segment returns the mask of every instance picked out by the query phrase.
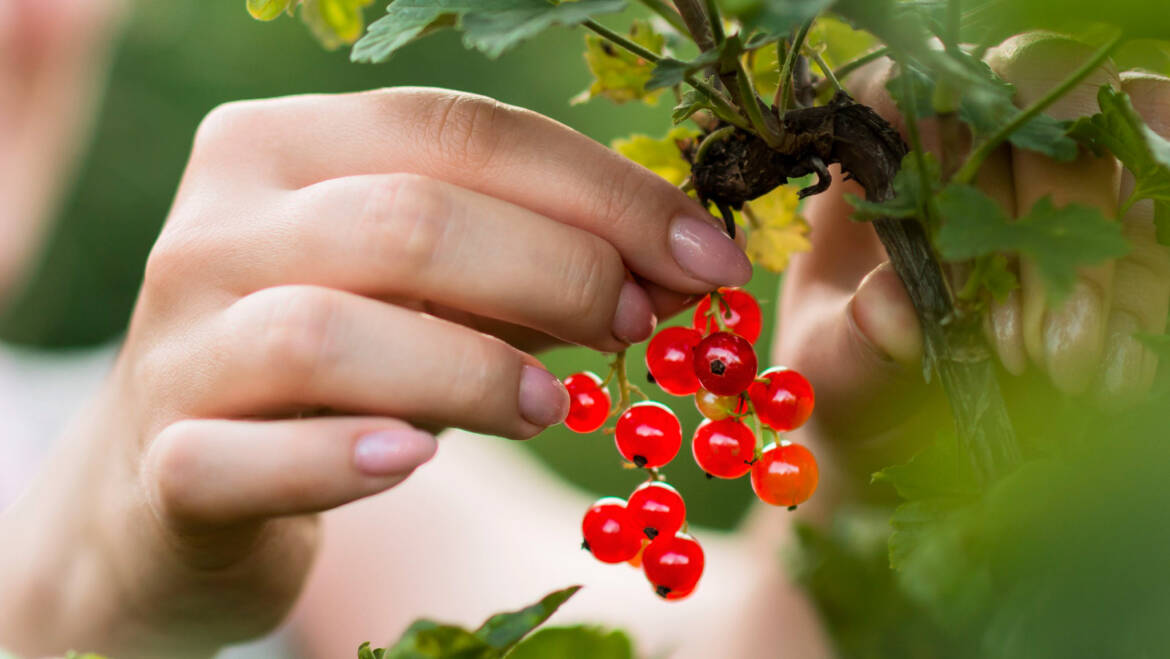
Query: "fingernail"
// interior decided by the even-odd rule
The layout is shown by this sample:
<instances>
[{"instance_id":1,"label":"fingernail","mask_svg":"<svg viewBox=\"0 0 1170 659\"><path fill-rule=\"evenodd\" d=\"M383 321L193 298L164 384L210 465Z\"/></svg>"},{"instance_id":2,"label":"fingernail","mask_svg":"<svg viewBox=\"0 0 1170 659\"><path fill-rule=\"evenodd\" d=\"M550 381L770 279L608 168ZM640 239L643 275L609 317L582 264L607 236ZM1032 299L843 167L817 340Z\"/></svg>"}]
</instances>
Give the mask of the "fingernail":
<instances>
[{"instance_id":1,"label":"fingernail","mask_svg":"<svg viewBox=\"0 0 1170 659\"><path fill-rule=\"evenodd\" d=\"M739 246L720 229L708 222L691 216L679 216L674 219L670 228L670 245L675 260L682 269L692 276L715 286L742 286L750 280L752 275L751 263Z\"/></svg>"},{"instance_id":2,"label":"fingernail","mask_svg":"<svg viewBox=\"0 0 1170 659\"><path fill-rule=\"evenodd\" d=\"M891 266L883 264L867 275L847 304L846 311L847 319L859 339L881 358L912 369L921 363L923 344L920 324L902 284Z\"/></svg>"},{"instance_id":3,"label":"fingernail","mask_svg":"<svg viewBox=\"0 0 1170 659\"><path fill-rule=\"evenodd\" d=\"M532 424L545 427L560 423L566 418L569 408L569 395L562 383L545 369L525 364L522 370L519 392L519 410L522 417Z\"/></svg>"},{"instance_id":4,"label":"fingernail","mask_svg":"<svg viewBox=\"0 0 1170 659\"><path fill-rule=\"evenodd\" d=\"M405 428L377 431L361 436L355 444L354 453L354 465L361 472L369 476L388 476L408 473L433 457L437 448L437 443L433 435L414 429Z\"/></svg>"},{"instance_id":5,"label":"fingernail","mask_svg":"<svg viewBox=\"0 0 1170 659\"><path fill-rule=\"evenodd\" d=\"M1045 359L1052 382L1057 389L1069 394L1078 394L1087 389L1100 361L1104 336L1104 302L1095 288L1084 280L1080 280L1073 291L1056 310L1049 311L1044 326Z\"/></svg>"},{"instance_id":6,"label":"fingernail","mask_svg":"<svg viewBox=\"0 0 1170 659\"><path fill-rule=\"evenodd\" d=\"M652 303L647 293L635 282L626 280L620 292L618 302L613 321L612 330L614 337L623 342L631 344L640 342L648 338L653 331L656 324Z\"/></svg>"},{"instance_id":7,"label":"fingernail","mask_svg":"<svg viewBox=\"0 0 1170 659\"><path fill-rule=\"evenodd\" d=\"M1102 367L1102 383L1106 392L1111 396L1121 399L1128 399L1143 389L1143 370L1146 357L1146 348L1133 335L1141 329L1136 317L1126 312L1116 312L1110 317L1108 337L1106 341L1106 351Z\"/></svg>"}]
</instances>

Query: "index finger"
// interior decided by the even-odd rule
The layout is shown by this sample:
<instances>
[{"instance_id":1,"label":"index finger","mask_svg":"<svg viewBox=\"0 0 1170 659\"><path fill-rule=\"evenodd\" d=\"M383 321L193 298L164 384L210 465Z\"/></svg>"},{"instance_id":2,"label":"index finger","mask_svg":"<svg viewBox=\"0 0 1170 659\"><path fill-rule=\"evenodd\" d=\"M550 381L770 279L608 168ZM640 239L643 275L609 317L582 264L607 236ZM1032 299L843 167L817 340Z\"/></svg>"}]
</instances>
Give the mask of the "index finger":
<instances>
[{"instance_id":1,"label":"index finger","mask_svg":"<svg viewBox=\"0 0 1170 659\"><path fill-rule=\"evenodd\" d=\"M556 220L592 232L613 244L633 272L666 288L684 293L702 293L720 285L741 286L751 278L751 263L713 217L673 185L583 135L545 116L479 96L426 88L401 88L343 95L317 95L230 104L214 111L201 127L192 159L211 158L211 173L228 168L244 177L261 177L264 183L293 189L344 176L401 172L425 175L514 203Z\"/></svg>"}]
</instances>

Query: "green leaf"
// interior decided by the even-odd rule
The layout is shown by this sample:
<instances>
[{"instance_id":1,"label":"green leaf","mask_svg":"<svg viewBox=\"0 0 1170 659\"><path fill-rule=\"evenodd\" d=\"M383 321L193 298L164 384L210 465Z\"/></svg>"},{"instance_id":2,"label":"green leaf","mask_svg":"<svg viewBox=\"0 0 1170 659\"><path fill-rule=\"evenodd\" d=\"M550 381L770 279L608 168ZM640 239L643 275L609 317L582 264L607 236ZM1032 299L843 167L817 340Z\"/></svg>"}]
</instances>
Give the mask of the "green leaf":
<instances>
[{"instance_id":1,"label":"green leaf","mask_svg":"<svg viewBox=\"0 0 1170 659\"><path fill-rule=\"evenodd\" d=\"M594 80L588 89L573 99L574 104L584 102L596 97L601 96L619 104L634 101L642 101L655 106L662 91L647 91L647 84L650 80L654 67L652 63L623 49L616 47L600 36L588 32L585 36L586 45L585 60ZM647 21L633 21L629 34L631 40L657 54L662 54L666 38L654 30Z\"/></svg>"},{"instance_id":2,"label":"green leaf","mask_svg":"<svg viewBox=\"0 0 1170 659\"><path fill-rule=\"evenodd\" d=\"M687 76L697 72L719 60L721 54L716 50L710 50L689 61L684 62L673 58L662 58L654 68L651 76L646 85L647 90L666 88L681 84Z\"/></svg>"},{"instance_id":3,"label":"green leaf","mask_svg":"<svg viewBox=\"0 0 1170 659\"><path fill-rule=\"evenodd\" d=\"M960 300L969 301L979 300L981 293L985 291L995 300L1001 302L1005 301L1011 292L1019 287L1019 280L1009 267L1007 258L1001 254L991 254L976 258L973 262L973 266L962 289L958 292L957 296Z\"/></svg>"},{"instance_id":4,"label":"green leaf","mask_svg":"<svg viewBox=\"0 0 1170 659\"><path fill-rule=\"evenodd\" d=\"M974 187L962 184L951 184L938 195L938 208L944 220L935 243L946 260L959 261L1001 252L1014 252L1033 260L1048 287L1050 300L1059 300L1070 292L1075 284L1078 268L1121 256L1128 252L1130 246L1123 236L1119 223L1108 221L1098 209L1078 204L1055 208L1049 196L1039 200L1026 216L1013 221L1007 217L998 204Z\"/></svg>"},{"instance_id":5,"label":"green leaf","mask_svg":"<svg viewBox=\"0 0 1170 659\"><path fill-rule=\"evenodd\" d=\"M1160 244L1170 244L1170 142L1149 128L1135 110L1127 94L1104 85L1098 92L1098 103L1102 112L1079 120L1069 129L1069 133L1098 152L1107 151L1116 156L1135 177L1136 186L1127 204L1143 199L1152 199L1155 206L1154 217Z\"/></svg>"},{"instance_id":6,"label":"green leaf","mask_svg":"<svg viewBox=\"0 0 1170 659\"><path fill-rule=\"evenodd\" d=\"M385 659L497 659L503 655L499 650L491 646L476 634L456 626L439 624L428 620L419 620L410 626L400 640L392 647L387 649L383 655Z\"/></svg>"},{"instance_id":7,"label":"green leaf","mask_svg":"<svg viewBox=\"0 0 1170 659\"><path fill-rule=\"evenodd\" d=\"M491 647L503 651L509 649L546 620L565 602L580 590L581 586L573 586L568 588L551 593L535 604L514 612L498 614L490 618L477 630L476 635Z\"/></svg>"},{"instance_id":8,"label":"green leaf","mask_svg":"<svg viewBox=\"0 0 1170 659\"><path fill-rule=\"evenodd\" d=\"M359 648L358 655L358 659L384 659L386 649L371 649L369 641L363 643Z\"/></svg>"},{"instance_id":9,"label":"green leaf","mask_svg":"<svg viewBox=\"0 0 1170 659\"><path fill-rule=\"evenodd\" d=\"M682 96L679 104L674 107L672 111L672 122L677 125L688 119L694 114L709 107L708 97L704 93L697 90L688 90Z\"/></svg>"},{"instance_id":10,"label":"green leaf","mask_svg":"<svg viewBox=\"0 0 1170 659\"><path fill-rule=\"evenodd\" d=\"M926 197L933 192L922 188L922 178L919 173L918 160L912 153L904 157L901 166L892 183L895 194L893 198L884 202L870 202L849 194L846 198L855 209L853 217L854 221L871 221L883 217L903 219L921 217ZM939 164L932 154L924 154L923 159L926 165L928 179L932 185L939 180Z\"/></svg>"},{"instance_id":11,"label":"green leaf","mask_svg":"<svg viewBox=\"0 0 1170 659\"><path fill-rule=\"evenodd\" d=\"M626 8L627 0L578 0L553 4L547 0L396 0L388 6L387 15L372 24L366 35L355 46L350 59L365 62L383 62L402 46L423 35L429 27L454 26L462 32L465 46L482 52L493 59L521 42L555 25L573 26L600 15L622 11Z\"/></svg>"},{"instance_id":12,"label":"green leaf","mask_svg":"<svg viewBox=\"0 0 1170 659\"><path fill-rule=\"evenodd\" d=\"M819 13L833 5L836 0L721 0L720 5L726 15L740 19L747 30L756 29L764 30L772 34L785 35L801 24L816 17Z\"/></svg>"},{"instance_id":13,"label":"green leaf","mask_svg":"<svg viewBox=\"0 0 1170 659\"><path fill-rule=\"evenodd\" d=\"M325 48L332 49L355 42L362 34L364 23L363 8L371 4L372 0L304 0L301 10L301 18Z\"/></svg>"},{"instance_id":14,"label":"green leaf","mask_svg":"<svg viewBox=\"0 0 1170 659\"><path fill-rule=\"evenodd\" d=\"M275 19L285 12L290 12L295 4L298 0L247 0L247 8L250 14L255 18L262 21L270 21Z\"/></svg>"},{"instance_id":15,"label":"green leaf","mask_svg":"<svg viewBox=\"0 0 1170 659\"><path fill-rule=\"evenodd\" d=\"M886 483L894 487L901 497L908 500L933 499L952 500L959 503L978 497L981 490L970 460L960 449L956 438L950 434L943 434L933 444L915 456L907 464L888 467L872 475L872 483Z\"/></svg>"},{"instance_id":16,"label":"green leaf","mask_svg":"<svg viewBox=\"0 0 1170 659\"><path fill-rule=\"evenodd\" d=\"M518 645L507 655L508 659L632 659L634 655L630 639L622 631L608 631L594 627L579 627L546 628L538 631Z\"/></svg>"}]
</instances>

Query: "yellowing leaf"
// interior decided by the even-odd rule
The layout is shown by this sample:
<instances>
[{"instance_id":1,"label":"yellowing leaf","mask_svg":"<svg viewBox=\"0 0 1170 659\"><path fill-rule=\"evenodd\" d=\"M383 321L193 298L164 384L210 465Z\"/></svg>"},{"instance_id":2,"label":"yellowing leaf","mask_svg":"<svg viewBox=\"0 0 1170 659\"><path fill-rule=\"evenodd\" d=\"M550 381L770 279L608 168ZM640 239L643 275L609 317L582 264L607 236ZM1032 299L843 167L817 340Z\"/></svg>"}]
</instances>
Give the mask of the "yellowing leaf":
<instances>
[{"instance_id":1,"label":"yellowing leaf","mask_svg":"<svg viewBox=\"0 0 1170 659\"><path fill-rule=\"evenodd\" d=\"M585 59L588 67L595 79L588 89L572 99L574 104L587 101L598 96L603 96L616 103L642 101L655 106L664 90L646 91L646 83L650 80L654 67L652 63L638 56L616 47L600 37L586 33L586 48ZM663 52L666 37L655 32L647 21L634 21L629 34L631 40L659 55Z\"/></svg>"},{"instance_id":2,"label":"yellowing leaf","mask_svg":"<svg viewBox=\"0 0 1170 659\"><path fill-rule=\"evenodd\" d=\"M748 203L746 207L747 223L752 229L748 237L746 253L752 262L778 274L787 267L792 254L809 250L811 246L808 236L809 226L798 213L799 201L796 188L791 186L781 186L766 195Z\"/></svg>"},{"instance_id":3,"label":"yellowing leaf","mask_svg":"<svg viewBox=\"0 0 1170 659\"><path fill-rule=\"evenodd\" d=\"M775 94L779 84L779 54L775 44L771 44L751 52L748 56L747 67L755 88L763 98L770 100Z\"/></svg>"},{"instance_id":4,"label":"yellowing leaf","mask_svg":"<svg viewBox=\"0 0 1170 659\"><path fill-rule=\"evenodd\" d=\"M370 5L373 0L305 0L301 12L302 19L321 43L327 48L332 49L355 42L362 34L364 27L363 7Z\"/></svg>"},{"instance_id":5,"label":"yellowing leaf","mask_svg":"<svg viewBox=\"0 0 1170 659\"><path fill-rule=\"evenodd\" d=\"M806 43L809 47L820 51L827 65L834 69L864 54L874 48L878 43L877 39L868 32L856 29L838 18L826 15L817 18L809 32Z\"/></svg>"},{"instance_id":6,"label":"yellowing leaf","mask_svg":"<svg viewBox=\"0 0 1170 659\"><path fill-rule=\"evenodd\" d=\"M644 166L676 186L681 184L690 174L690 164L683 158L678 145L679 141L694 139L699 133L695 130L680 126L673 128L663 139L655 139L645 135L633 135L627 138L615 140L612 144L612 148L622 155Z\"/></svg>"},{"instance_id":7,"label":"yellowing leaf","mask_svg":"<svg viewBox=\"0 0 1170 659\"><path fill-rule=\"evenodd\" d=\"M270 21L276 19L282 12L291 11L297 0L247 0L247 8L252 17L258 20L265 21Z\"/></svg>"}]
</instances>

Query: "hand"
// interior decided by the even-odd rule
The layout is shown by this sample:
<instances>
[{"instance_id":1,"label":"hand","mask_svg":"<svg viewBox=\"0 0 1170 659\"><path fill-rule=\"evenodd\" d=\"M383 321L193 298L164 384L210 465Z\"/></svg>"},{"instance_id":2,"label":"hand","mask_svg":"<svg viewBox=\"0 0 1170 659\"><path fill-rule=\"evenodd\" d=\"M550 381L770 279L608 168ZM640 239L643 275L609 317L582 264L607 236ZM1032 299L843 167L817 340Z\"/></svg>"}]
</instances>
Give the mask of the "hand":
<instances>
[{"instance_id":1,"label":"hand","mask_svg":"<svg viewBox=\"0 0 1170 659\"><path fill-rule=\"evenodd\" d=\"M124 8L122 0L5 0L0 6L0 237L0 303L25 271L51 219L93 111L93 106L104 79L103 70L113 28Z\"/></svg>"},{"instance_id":2,"label":"hand","mask_svg":"<svg viewBox=\"0 0 1170 659\"><path fill-rule=\"evenodd\" d=\"M226 642L259 634L278 623L296 596L317 548L315 513L391 488L431 457L437 446L429 431L448 425L520 439L562 420L569 404L566 390L525 350L565 341L611 351L649 337L657 315L677 312L696 294L749 280L750 264L713 218L669 183L552 120L479 97L426 89L398 89L345 96L308 96L228 105L213 112L202 125L171 215L152 253L126 342L106 390L18 516L22 526L4 537L66 537L55 554L30 561L81 569L66 548L95 554L100 587L69 594L59 610L76 612L86 597L103 597L105 618L85 625L66 619L53 648L27 643L29 653L85 646L121 657L207 655ZM20 635L20 618L0 620L0 643Z\"/></svg>"},{"instance_id":3,"label":"hand","mask_svg":"<svg viewBox=\"0 0 1170 659\"><path fill-rule=\"evenodd\" d=\"M902 285L870 227L847 221L851 212L842 193L863 194L857 186L839 182L808 205L815 249L795 260L785 282L778 360L803 370L819 387L815 433L829 437L871 441L846 443L867 470L890 458L867 455L884 444L879 438L902 436L907 424L927 408L930 394L921 378L922 339L919 324ZM1054 308L1047 306L1045 288L1027 259L1017 266L1022 285L1005 303L993 305L987 323L988 339L1004 368L1013 375L1040 374L1062 393L1075 396L1091 390L1094 400L1117 405L1148 390L1158 364L1155 355L1132 336L1136 332L1163 333L1170 301L1170 254L1155 241L1151 204L1141 202L1120 220L1133 251L1119 260L1082 270L1072 296ZM977 184L1011 214L1025 213L1039 199L1050 194L1057 206L1073 202L1096 206L1112 219L1134 182L1113 157L1098 158L1084 151L1073 163L1058 163L1032 151L1003 147L986 162ZM1089 49L1058 37L1024 36L1010 40L989 54L988 61L1001 76L1016 86L1018 104L1028 104L1041 96L1091 56ZM1067 120L1097 112L1096 91L1103 83L1123 87L1131 96L1136 108L1154 130L1170 136L1170 80L1151 75L1119 74L1105 66L1047 112ZM889 62L873 67L854 92L860 101L872 105L898 126L903 123L885 89L891 68ZM940 140L936 121L921 124L925 146L937 153Z\"/></svg>"}]
</instances>

